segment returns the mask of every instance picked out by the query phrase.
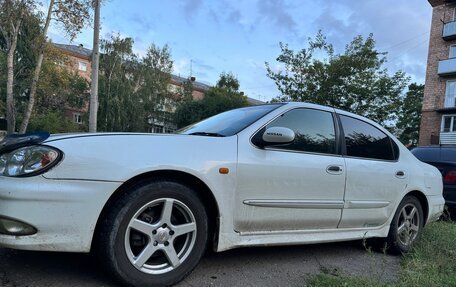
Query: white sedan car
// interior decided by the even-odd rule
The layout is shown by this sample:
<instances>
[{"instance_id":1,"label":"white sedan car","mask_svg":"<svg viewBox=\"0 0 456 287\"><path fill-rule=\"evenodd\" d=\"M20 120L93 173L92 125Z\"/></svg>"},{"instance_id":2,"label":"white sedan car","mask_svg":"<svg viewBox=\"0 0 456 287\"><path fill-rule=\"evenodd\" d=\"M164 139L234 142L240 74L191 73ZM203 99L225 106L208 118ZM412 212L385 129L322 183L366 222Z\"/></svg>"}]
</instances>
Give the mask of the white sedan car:
<instances>
[{"instance_id":1,"label":"white sedan car","mask_svg":"<svg viewBox=\"0 0 456 287\"><path fill-rule=\"evenodd\" d=\"M246 246L283 245L330 242L371 238L382 238L392 252L406 252L419 237L425 224L437 220L443 211L442 182L440 171L419 161L388 131L368 119L333 108L303 103L279 103L237 109L220 114L188 127L173 135L157 134L69 134L48 136L36 135L9 137L0 143L0 246L28 250L83 252L94 251L110 271L124 284L139 286L154 286L171 285L183 279L197 265L207 246L217 251Z\"/></svg>"}]
</instances>

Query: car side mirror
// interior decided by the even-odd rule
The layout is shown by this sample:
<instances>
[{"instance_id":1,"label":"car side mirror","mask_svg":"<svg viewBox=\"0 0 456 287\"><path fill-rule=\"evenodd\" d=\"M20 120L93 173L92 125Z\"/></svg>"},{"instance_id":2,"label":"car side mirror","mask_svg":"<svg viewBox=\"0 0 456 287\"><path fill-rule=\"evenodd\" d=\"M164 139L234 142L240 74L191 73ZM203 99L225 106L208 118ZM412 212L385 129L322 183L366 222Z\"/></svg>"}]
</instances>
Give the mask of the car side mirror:
<instances>
[{"instance_id":1,"label":"car side mirror","mask_svg":"<svg viewBox=\"0 0 456 287\"><path fill-rule=\"evenodd\" d=\"M267 129L264 127L259 131L252 137L251 142L259 148L263 148L267 146L279 144L285 144L293 142L295 139L295 135L294 131L288 128L282 127L272 127Z\"/></svg>"},{"instance_id":2,"label":"car side mirror","mask_svg":"<svg viewBox=\"0 0 456 287\"><path fill-rule=\"evenodd\" d=\"M265 145L273 144L271 145L278 144L284 144L293 142L295 138L295 135L294 131L288 128L282 127L272 127L265 130L262 136L262 140L267 144Z\"/></svg>"}]
</instances>

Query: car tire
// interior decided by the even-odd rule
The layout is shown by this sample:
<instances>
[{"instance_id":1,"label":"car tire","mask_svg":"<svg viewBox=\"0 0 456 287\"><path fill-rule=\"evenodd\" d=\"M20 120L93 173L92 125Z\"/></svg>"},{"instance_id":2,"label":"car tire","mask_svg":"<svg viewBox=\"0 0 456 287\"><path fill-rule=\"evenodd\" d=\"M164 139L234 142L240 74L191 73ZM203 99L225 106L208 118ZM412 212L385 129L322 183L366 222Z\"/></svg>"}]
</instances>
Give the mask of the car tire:
<instances>
[{"instance_id":1,"label":"car tire","mask_svg":"<svg viewBox=\"0 0 456 287\"><path fill-rule=\"evenodd\" d=\"M406 196L400 203L392 220L388 236L384 242L386 243L386 249L389 253L401 255L408 252L419 239L421 235L424 224L424 219L422 207L420 202L415 196Z\"/></svg>"},{"instance_id":2,"label":"car tire","mask_svg":"<svg viewBox=\"0 0 456 287\"><path fill-rule=\"evenodd\" d=\"M208 222L206 212L201 200L194 190L180 183L168 180L158 180L139 183L131 187L111 205L100 226L97 238L96 251L99 260L106 266L109 273L115 275L123 285L134 286L169 286L177 283L187 276L197 265L206 249L208 234Z\"/></svg>"}]
</instances>

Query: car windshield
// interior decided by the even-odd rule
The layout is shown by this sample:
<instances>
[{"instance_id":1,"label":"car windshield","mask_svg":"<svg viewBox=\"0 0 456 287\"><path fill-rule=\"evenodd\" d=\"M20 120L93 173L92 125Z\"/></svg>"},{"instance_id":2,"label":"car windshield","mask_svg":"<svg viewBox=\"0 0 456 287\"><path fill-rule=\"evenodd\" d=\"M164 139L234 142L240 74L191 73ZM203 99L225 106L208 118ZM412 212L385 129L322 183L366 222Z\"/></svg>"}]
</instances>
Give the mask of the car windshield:
<instances>
[{"instance_id":1,"label":"car windshield","mask_svg":"<svg viewBox=\"0 0 456 287\"><path fill-rule=\"evenodd\" d=\"M176 132L179 134L210 136L231 136L236 134L262 117L282 105L283 104L269 104L267 105L263 105L241 108L221 113L199 122L186 127Z\"/></svg>"}]
</instances>

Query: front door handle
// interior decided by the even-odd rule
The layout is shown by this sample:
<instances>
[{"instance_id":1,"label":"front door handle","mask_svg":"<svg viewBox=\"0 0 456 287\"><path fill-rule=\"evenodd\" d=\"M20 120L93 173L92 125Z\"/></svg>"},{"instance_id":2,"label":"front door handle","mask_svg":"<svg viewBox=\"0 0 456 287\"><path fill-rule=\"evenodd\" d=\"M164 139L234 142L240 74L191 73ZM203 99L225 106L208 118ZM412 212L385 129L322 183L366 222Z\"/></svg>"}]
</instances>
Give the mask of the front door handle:
<instances>
[{"instance_id":1,"label":"front door handle","mask_svg":"<svg viewBox=\"0 0 456 287\"><path fill-rule=\"evenodd\" d=\"M331 165L327 167L326 171L331 174L341 174L342 172L342 167L340 166L335 165Z\"/></svg>"}]
</instances>

